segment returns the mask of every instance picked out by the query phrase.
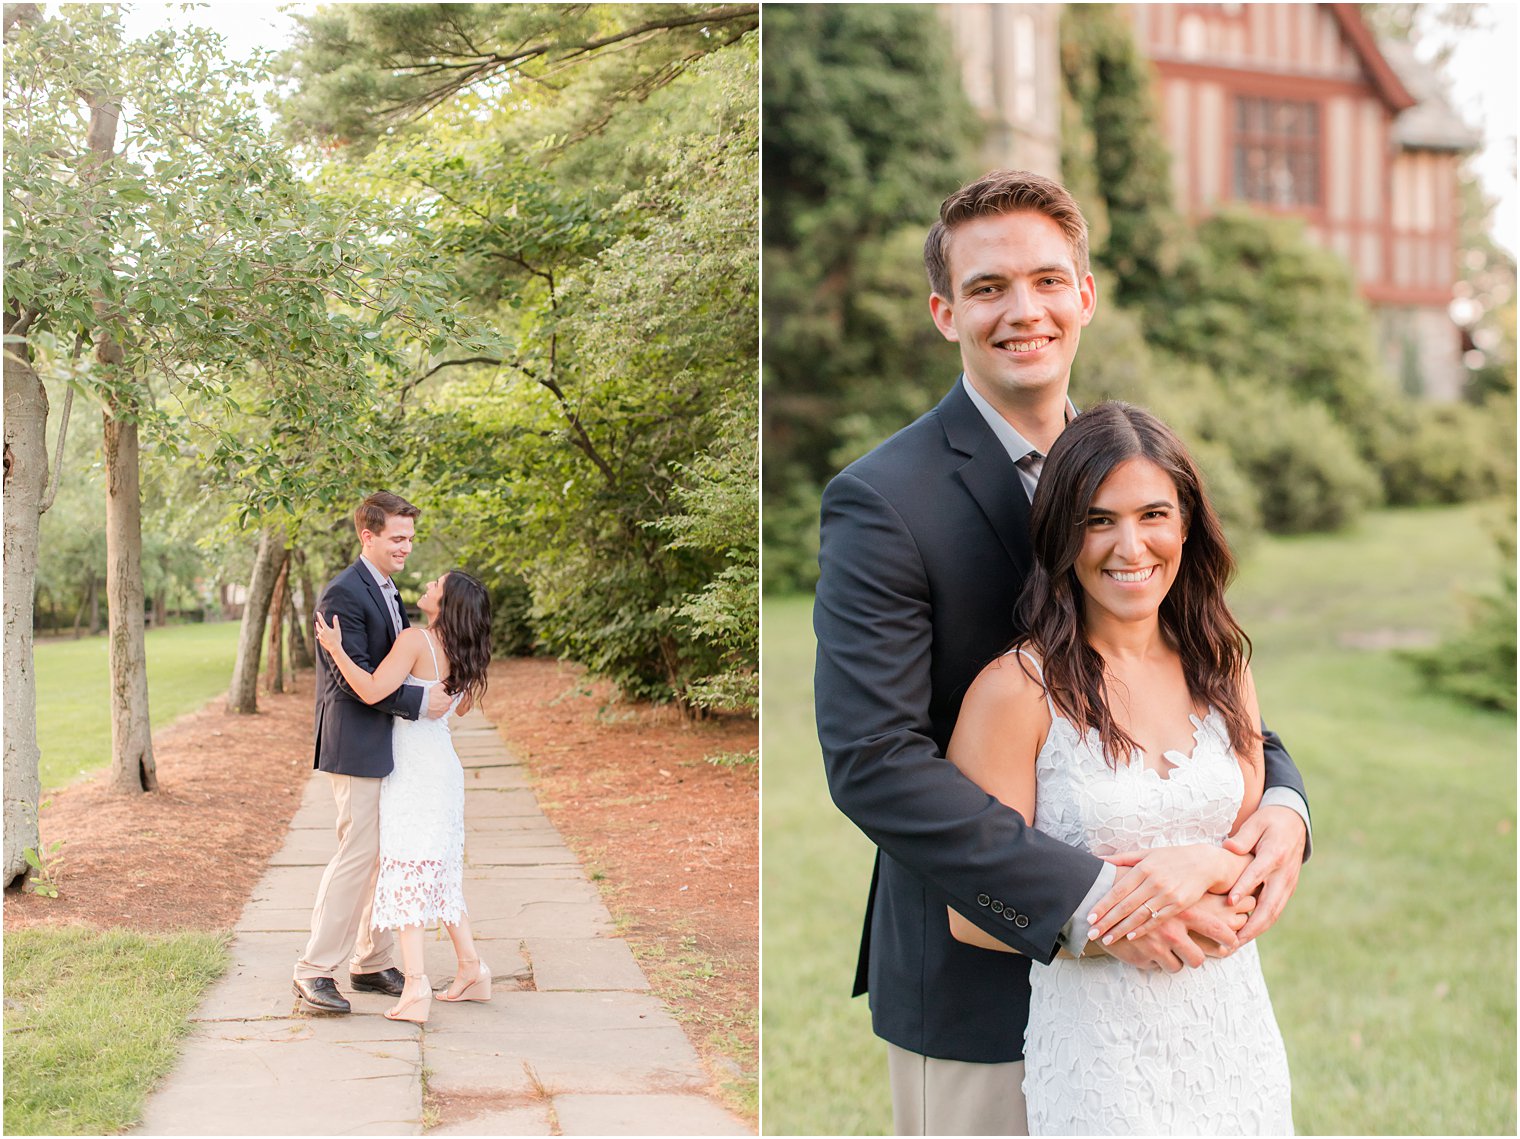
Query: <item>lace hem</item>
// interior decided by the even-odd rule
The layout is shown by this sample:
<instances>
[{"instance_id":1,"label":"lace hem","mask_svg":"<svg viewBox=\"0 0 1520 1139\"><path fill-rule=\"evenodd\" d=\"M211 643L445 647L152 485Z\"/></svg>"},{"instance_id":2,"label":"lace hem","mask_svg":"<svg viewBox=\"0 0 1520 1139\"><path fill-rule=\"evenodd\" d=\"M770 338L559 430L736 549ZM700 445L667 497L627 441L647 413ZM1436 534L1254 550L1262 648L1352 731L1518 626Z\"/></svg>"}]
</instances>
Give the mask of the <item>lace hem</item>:
<instances>
[{"instance_id":1,"label":"lace hem","mask_svg":"<svg viewBox=\"0 0 1520 1139\"><path fill-rule=\"evenodd\" d=\"M412 925L439 922L456 925L466 911L462 891L462 860L457 858L422 860L405 860L382 858L370 925L378 929L395 929Z\"/></svg>"}]
</instances>

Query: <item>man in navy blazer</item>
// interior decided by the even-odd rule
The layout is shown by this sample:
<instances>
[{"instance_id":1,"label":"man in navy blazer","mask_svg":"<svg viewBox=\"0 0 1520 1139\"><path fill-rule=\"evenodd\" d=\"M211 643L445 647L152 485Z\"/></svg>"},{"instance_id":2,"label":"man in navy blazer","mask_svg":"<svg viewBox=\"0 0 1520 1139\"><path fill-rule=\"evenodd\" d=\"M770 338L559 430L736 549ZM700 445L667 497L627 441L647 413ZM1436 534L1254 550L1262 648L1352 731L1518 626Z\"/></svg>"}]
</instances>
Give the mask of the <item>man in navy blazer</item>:
<instances>
[{"instance_id":1,"label":"man in navy blazer","mask_svg":"<svg viewBox=\"0 0 1520 1139\"><path fill-rule=\"evenodd\" d=\"M1021 1082L1031 960L1048 962L1059 949L1088 953L1086 915L1115 879L1113 866L1040 833L965 777L943 757L965 692L977 673L1014 639L1014 607L1032 559L1026 524L1043 457L1074 411L1066 394L1080 334L1097 308L1084 218L1065 188L1037 175L999 170L947 198L924 247L935 324L960 350L964 372L937 407L840 472L824 490L814 622L818 645L814 692L820 739L833 800L878 846L854 990L869 993L874 1031L886 1040L897 1134L1020 1134L1026 1129ZM1291 894L1306 850L1308 817L1302 781L1274 734L1267 734L1264 804L1234 839L1256 856L1234 889L1239 903L1215 895L1142 937L1102 949L1141 968L1179 970L1229 950L1271 926ZM952 939L945 914L948 904L1023 955L977 949Z\"/></svg>"},{"instance_id":2,"label":"man in navy blazer","mask_svg":"<svg viewBox=\"0 0 1520 1139\"><path fill-rule=\"evenodd\" d=\"M425 707L423 687L405 685L372 706L356 697L326 652L317 653L314 766L329 774L337 809L338 849L324 872L314 904L311 936L294 969L293 989L306 1010L346 1014L352 1007L337 989L334 973L347 960L353 989L401 995L403 976L393 966L393 935L369 926L379 860L379 792L381 779L392 771L392 717L416 720L423 714L436 719L446 712L450 699L440 684L432 687ZM395 494L377 491L355 509L355 526L361 545L361 557L325 586L316 607L328 622L340 618L344 648L361 667L372 672L388 654L397 636L409 623L392 577L403 568L413 542L419 509Z\"/></svg>"}]
</instances>

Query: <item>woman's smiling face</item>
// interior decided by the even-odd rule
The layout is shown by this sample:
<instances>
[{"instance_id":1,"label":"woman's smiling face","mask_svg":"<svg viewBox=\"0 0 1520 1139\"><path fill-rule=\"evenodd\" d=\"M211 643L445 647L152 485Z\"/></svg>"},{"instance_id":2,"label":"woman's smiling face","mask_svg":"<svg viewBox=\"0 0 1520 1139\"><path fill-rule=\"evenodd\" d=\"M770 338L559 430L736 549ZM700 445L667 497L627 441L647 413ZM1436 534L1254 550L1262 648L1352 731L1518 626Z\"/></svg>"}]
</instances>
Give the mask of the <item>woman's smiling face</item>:
<instances>
[{"instance_id":1,"label":"woman's smiling face","mask_svg":"<svg viewBox=\"0 0 1520 1139\"><path fill-rule=\"evenodd\" d=\"M1115 466L1093 497L1085 520L1083 544L1073 567L1085 594L1084 604L1089 626L1095 617L1129 622L1154 618L1178 574L1186 535L1174 481L1168 473L1149 459L1135 458Z\"/></svg>"}]
</instances>

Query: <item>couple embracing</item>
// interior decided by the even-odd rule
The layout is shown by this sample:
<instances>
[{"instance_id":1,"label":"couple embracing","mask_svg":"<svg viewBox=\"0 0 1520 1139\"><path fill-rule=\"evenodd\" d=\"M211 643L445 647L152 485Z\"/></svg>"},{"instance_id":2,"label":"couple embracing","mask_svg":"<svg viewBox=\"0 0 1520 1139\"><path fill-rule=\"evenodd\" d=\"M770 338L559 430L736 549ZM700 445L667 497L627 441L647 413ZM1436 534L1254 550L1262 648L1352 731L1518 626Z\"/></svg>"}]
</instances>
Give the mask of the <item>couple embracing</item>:
<instances>
[{"instance_id":1,"label":"couple embracing","mask_svg":"<svg viewBox=\"0 0 1520 1139\"><path fill-rule=\"evenodd\" d=\"M1178 437L1145 410L1109 402L1078 413L1067 396L1073 358L1097 304L1081 210L1063 186L1037 175L999 170L950 195L924 245L934 323L960 350L963 372L940 405L840 473L824 491L816 620L818 729L833 800L878 846L856 979L887 1052L898 1134L1287 1134L1292 1128L1288 1067L1254 946L1292 894L1308 844L1308 812L1302 780L1279 740L1260 723L1246 637L1224 602L1234 563L1193 461Z\"/></svg>"},{"instance_id":2,"label":"couple embracing","mask_svg":"<svg viewBox=\"0 0 1520 1139\"><path fill-rule=\"evenodd\" d=\"M400 999L384 1016L425 1024L434 995L423 964L423 927L440 921L449 935L459 964L453 982L437 998L445 1001L490 1000L492 975L476 950L462 892L463 840L463 773L449 734L449 715L466 713L485 694L491 623L488 594L478 580L455 569L428 583L416 605L429 621L426 628L411 627L393 578L404 566L413 544L419 509L393 493L378 492L362 501L353 518L362 551L358 560L326 586L317 602L316 633L322 648L317 665L314 766L328 774L336 804L338 849L325 870L315 900L310 938L294 970L293 989L304 1010L348 1014L352 1006L337 988L336 973L346 966L352 990L384 993ZM399 941L402 970L394 968L395 942Z\"/></svg>"}]
</instances>

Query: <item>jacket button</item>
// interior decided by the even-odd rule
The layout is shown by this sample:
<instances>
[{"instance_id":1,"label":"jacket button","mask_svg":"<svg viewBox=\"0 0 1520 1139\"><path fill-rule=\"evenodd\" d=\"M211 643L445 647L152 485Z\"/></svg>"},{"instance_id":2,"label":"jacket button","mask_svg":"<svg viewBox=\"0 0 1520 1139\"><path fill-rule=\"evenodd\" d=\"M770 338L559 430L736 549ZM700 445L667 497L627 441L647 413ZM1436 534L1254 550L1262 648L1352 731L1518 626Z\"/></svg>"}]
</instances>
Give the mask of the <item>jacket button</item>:
<instances>
[{"instance_id":1,"label":"jacket button","mask_svg":"<svg viewBox=\"0 0 1520 1139\"><path fill-rule=\"evenodd\" d=\"M978 904L984 907L988 906L990 902L990 898L987 894L983 893L977 896L977 900Z\"/></svg>"},{"instance_id":2,"label":"jacket button","mask_svg":"<svg viewBox=\"0 0 1520 1139\"><path fill-rule=\"evenodd\" d=\"M993 900L990 907L993 913L1003 913L1004 906L1001 900Z\"/></svg>"},{"instance_id":3,"label":"jacket button","mask_svg":"<svg viewBox=\"0 0 1520 1139\"><path fill-rule=\"evenodd\" d=\"M1018 914L1015 919L1015 924L1020 928L1028 927L1029 921L1027 916L1022 914Z\"/></svg>"},{"instance_id":4,"label":"jacket button","mask_svg":"<svg viewBox=\"0 0 1520 1139\"><path fill-rule=\"evenodd\" d=\"M1016 915L1013 909L1009 908L1004 911L1003 916L1005 920L1012 922L1016 921Z\"/></svg>"}]
</instances>

